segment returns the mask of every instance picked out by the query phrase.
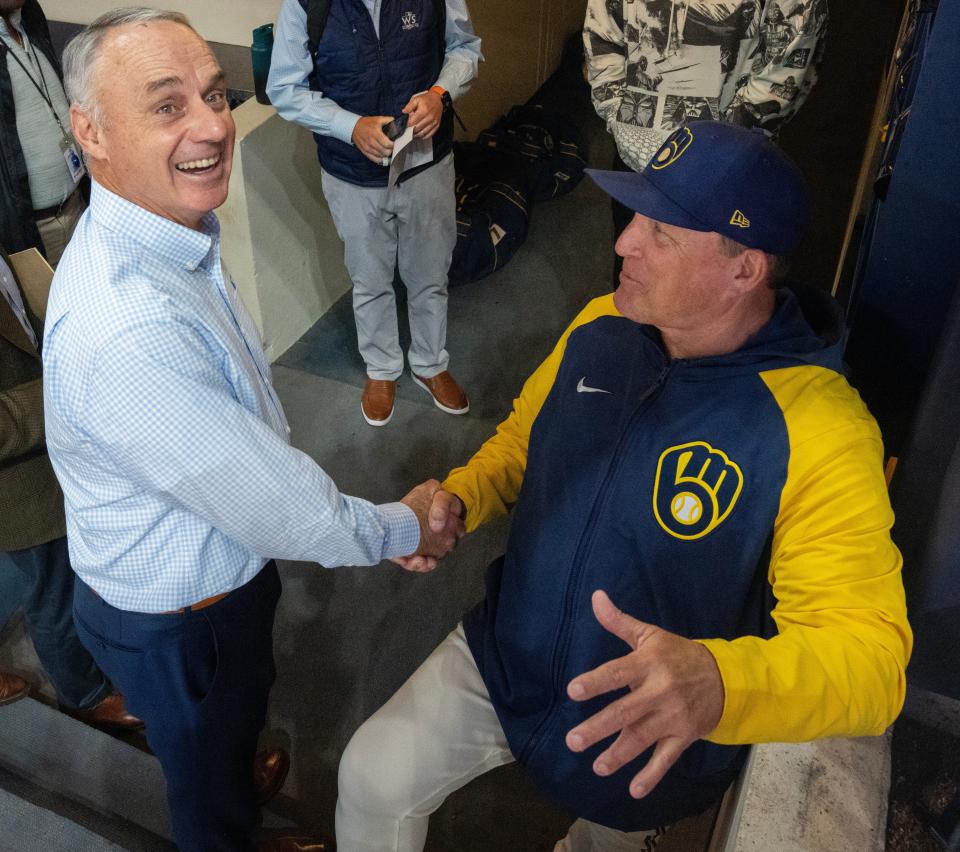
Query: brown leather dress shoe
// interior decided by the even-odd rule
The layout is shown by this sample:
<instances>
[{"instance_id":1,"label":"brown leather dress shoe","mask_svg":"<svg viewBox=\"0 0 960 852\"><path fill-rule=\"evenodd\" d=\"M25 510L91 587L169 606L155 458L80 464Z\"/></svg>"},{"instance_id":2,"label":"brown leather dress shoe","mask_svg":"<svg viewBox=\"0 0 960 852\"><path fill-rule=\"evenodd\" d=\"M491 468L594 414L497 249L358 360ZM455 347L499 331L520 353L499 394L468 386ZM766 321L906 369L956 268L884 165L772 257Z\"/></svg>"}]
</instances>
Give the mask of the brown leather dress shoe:
<instances>
[{"instance_id":1,"label":"brown leather dress shoe","mask_svg":"<svg viewBox=\"0 0 960 852\"><path fill-rule=\"evenodd\" d=\"M423 378L413 374L413 379L416 384L431 394L436 406L444 412L455 415L462 415L469 411L469 402L466 394L448 371L444 371L433 377L429 378Z\"/></svg>"},{"instance_id":2,"label":"brown leather dress shoe","mask_svg":"<svg viewBox=\"0 0 960 852\"><path fill-rule=\"evenodd\" d=\"M386 380L378 380L367 378L363 393L361 404L361 410L364 418L370 426L384 426L389 422L393 415L395 400L396 381Z\"/></svg>"},{"instance_id":3,"label":"brown leather dress shoe","mask_svg":"<svg viewBox=\"0 0 960 852\"><path fill-rule=\"evenodd\" d=\"M0 705L8 704L16 701L24 697L29 693L30 687L29 683L21 677L12 673L0 672Z\"/></svg>"},{"instance_id":4,"label":"brown leather dress shoe","mask_svg":"<svg viewBox=\"0 0 960 852\"><path fill-rule=\"evenodd\" d=\"M92 707L78 710L67 711L69 715L81 721L94 727L106 729L135 730L141 729L144 725L143 721L128 712L122 694L112 692Z\"/></svg>"},{"instance_id":5,"label":"brown leather dress shoe","mask_svg":"<svg viewBox=\"0 0 960 852\"><path fill-rule=\"evenodd\" d=\"M336 852L336 844L334 840L310 836L290 830L282 830L261 836L257 843L257 852Z\"/></svg>"},{"instance_id":6,"label":"brown leather dress shoe","mask_svg":"<svg viewBox=\"0 0 960 852\"><path fill-rule=\"evenodd\" d=\"M273 798L280 790L287 776L290 766L289 756L285 750L281 749L259 751L256 755L254 765L254 782L257 804L262 807Z\"/></svg>"}]
</instances>

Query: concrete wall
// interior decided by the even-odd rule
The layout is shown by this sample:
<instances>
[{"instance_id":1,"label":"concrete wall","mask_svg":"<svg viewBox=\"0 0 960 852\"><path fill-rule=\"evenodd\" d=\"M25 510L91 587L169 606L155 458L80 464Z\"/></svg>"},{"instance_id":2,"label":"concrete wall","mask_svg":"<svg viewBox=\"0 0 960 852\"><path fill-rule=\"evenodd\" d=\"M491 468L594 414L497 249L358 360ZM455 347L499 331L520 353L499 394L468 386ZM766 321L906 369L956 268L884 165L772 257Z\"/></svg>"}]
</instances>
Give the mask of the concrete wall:
<instances>
[{"instance_id":1,"label":"concrete wall","mask_svg":"<svg viewBox=\"0 0 960 852\"><path fill-rule=\"evenodd\" d=\"M725 802L727 812L721 814L708 852L853 852L882 852L885 846L886 824L891 767L891 733L876 737L826 739L804 743L765 743L754 747L736 785L736 795Z\"/></svg>"},{"instance_id":2,"label":"concrete wall","mask_svg":"<svg viewBox=\"0 0 960 852\"><path fill-rule=\"evenodd\" d=\"M514 104L525 102L557 68L567 37L583 28L586 0L471 0L470 9L476 30L481 37L485 62L481 65L479 77L469 93L456 107L473 137Z\"/></svg>"},{"instance_id":3,"label":"concrete wall","mask_svg":"<svg viewBox=\"0 0 960 852\"><path fill-rule=\"evenodd\" d=\"M233 111L237 127L237 139L228 200L217 212L222 224L223 254L243 300L260 330L268 360L274 361L315 323L351 285L342 261L343 249L322 193L315 143L306 129L282 120L271 106L264 106L251 99Z\"/></svg>"}]
</instances>

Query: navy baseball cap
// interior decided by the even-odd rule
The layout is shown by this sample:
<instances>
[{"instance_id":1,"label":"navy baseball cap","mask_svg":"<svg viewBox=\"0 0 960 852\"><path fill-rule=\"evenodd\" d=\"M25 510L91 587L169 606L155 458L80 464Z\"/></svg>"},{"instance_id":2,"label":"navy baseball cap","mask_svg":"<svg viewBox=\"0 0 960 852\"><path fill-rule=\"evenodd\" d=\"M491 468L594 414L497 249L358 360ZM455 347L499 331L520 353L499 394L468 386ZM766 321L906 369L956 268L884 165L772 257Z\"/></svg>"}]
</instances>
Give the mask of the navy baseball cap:
<instances>
[{"instance_id":1,"label":"navy baseball cap","mask_svg":"<svg viewBox=\"0 0 960 852\"><path fill-rule=\"evenodd\" d=\"M717 232L739 243L773 254L788 254L798 245L805 231L809 214L809 199L807 185L797 165L758 129L751 130L722 122L702 121L687 123L669 136L641 173L586 169L591 178L607 193L627 207L649 218L692 230Z\"/></svg>"}]
</instances>

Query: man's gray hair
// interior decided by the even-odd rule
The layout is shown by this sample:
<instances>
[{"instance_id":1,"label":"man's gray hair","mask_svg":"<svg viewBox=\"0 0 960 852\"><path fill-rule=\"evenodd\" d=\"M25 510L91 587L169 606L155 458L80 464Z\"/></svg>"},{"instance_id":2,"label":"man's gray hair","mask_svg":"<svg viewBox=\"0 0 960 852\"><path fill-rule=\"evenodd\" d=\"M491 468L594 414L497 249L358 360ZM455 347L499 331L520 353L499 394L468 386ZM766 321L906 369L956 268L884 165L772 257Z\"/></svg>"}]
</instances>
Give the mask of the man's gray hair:
<instances>
[{"instance_id":1,"label":"man's gray hair","mask_svg":"<svg viewBox=\"0 0 960 852\"><path fill-rule=\"evenodd\" d=\"M91 115L98 124L102 124L102 115L100 107L95 98L95 81L100 51L105 37L112 29L129 24L143 24L160 21L174 22L193 29L186 16L179 12L154 9L143 7L125 7L112 10L101 15L69 42L64 51L62 59L65 89L69 100Z\"/></svg>"},{"instance_id":2,"label":"man's gray hair","mask_svg":"<svg viewBox=\"0 0 960 852\"><path fill-rule=\"evenodd\" d=\"M766 253L770 264L770 269L767 279L768 286L772 289L777 289L785 285L790 271L791 261L790 256ZM722 250L727 257L735 257L746 251L748 247L722 234L717 234L720 238Z\"/></svg>"}]
</instances>

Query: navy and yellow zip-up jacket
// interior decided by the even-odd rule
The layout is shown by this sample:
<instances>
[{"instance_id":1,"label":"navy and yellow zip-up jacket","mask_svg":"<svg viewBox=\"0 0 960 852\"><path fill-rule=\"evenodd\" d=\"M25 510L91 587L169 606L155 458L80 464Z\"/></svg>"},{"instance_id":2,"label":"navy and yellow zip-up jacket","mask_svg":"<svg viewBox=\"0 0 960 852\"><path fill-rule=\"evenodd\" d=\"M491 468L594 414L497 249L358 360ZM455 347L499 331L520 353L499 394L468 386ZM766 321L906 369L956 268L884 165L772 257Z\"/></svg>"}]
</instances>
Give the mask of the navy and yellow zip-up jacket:
<instances>
[{"instance_id":1,"label":"navy and yellow zip-up jacket","mask_svg":"<svg viewBox=\"0 0 960 852\"><path fill-rule=\"evenodd\" d=\"M698 811L720 796L743 760L742 744L882 733L902 707L911 641L900 574L901 558L889 535L893 519L883 476L881 438L874 420L841 373L842 319L836 302L815 290L783 290L771 321L737 352L717 357L669 361L656 330L618 315L611 296L596 299L583 310L523 388L510 415L465 467L452 471L444 484L466 503L468 531L516 503L506 555L489 569L487 599L464 619L468 641L514 754L545 793L580 816L625 831L661 826ZM603 588L622 611L704 644L716 659L725 689L724 714L708 740L693 744L646 799L630 799L627 783L649 757L649 752L609 778L596 777L590 765L606 743L576 755L563 741L568 730L612 700L610 695L579 704L566 698L566 686L573 677L629 651L622 641L603 630L592 613L590 595Z\"/></svg>"}]
</instances>

